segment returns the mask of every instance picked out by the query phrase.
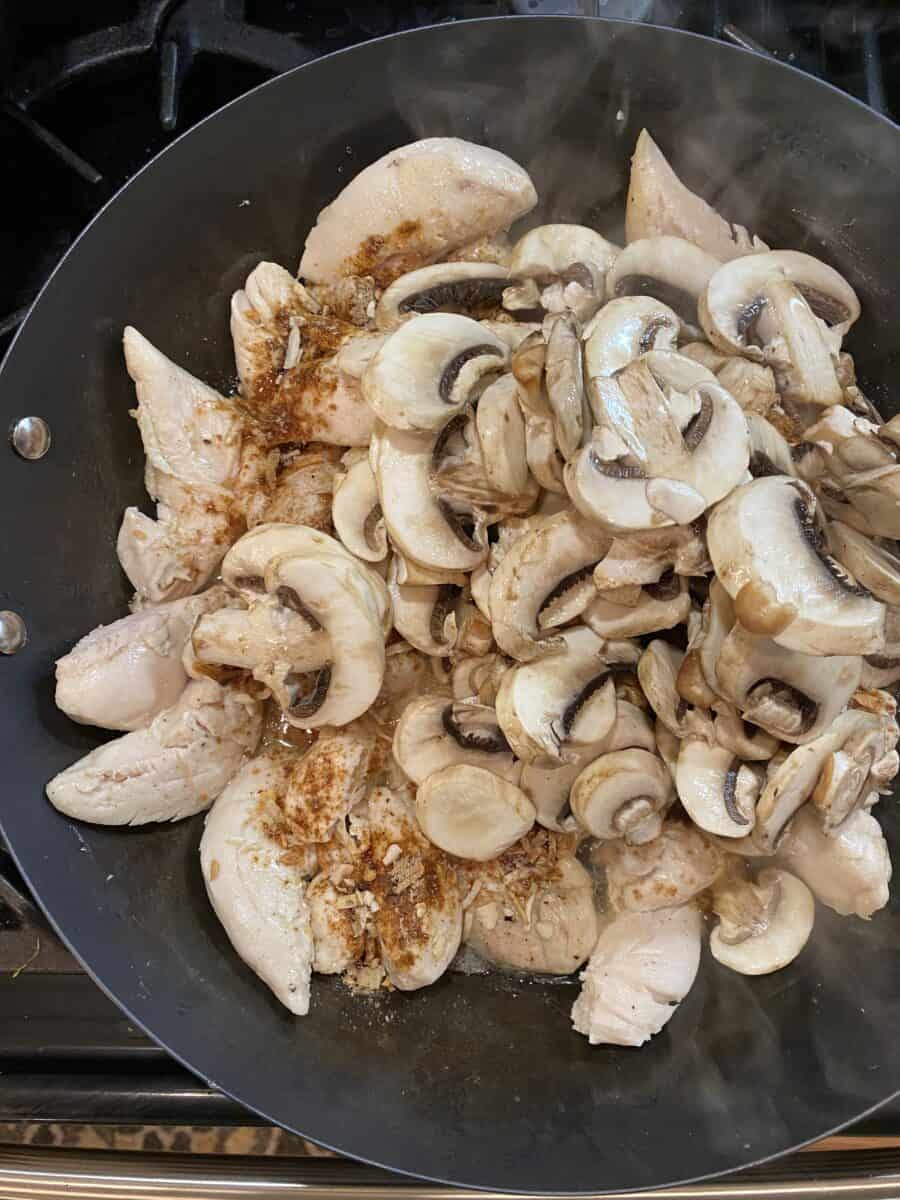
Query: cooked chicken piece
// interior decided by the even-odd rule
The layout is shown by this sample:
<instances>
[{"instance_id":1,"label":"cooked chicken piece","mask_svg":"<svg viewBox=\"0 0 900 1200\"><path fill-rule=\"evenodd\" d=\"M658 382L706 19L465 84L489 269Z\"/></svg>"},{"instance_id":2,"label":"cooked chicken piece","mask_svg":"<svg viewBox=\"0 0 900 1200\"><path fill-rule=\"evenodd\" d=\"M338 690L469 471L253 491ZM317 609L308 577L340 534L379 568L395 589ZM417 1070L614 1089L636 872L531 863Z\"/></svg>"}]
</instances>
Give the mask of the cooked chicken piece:
<instances>
[{"instance_id":1,"label":"cooked chicken piece","mask_svg":"<svg viewBox=\"0 0 900 1200\"><path fill-rule=\"evenodd\" d=\"M630 846L623 841L610 843L603 853L607 866L607 882L610 901L617 910L651 911L685 904L714 881L724 865L725 857L712 840L693 825L674 820L667 820L660 835L644 845Z\"/></svg>"},{"instance_id":2,"label":"cooked chicken piece","mask_svg":"<svg viewBox=\"0 0 900 1200\"><path fill-rule=\"evenodd\" d=\"M138 402L136 414L147 458L145 481L148 493L158 504L157 519L152 520L133 507L126 510L116 545L121 563L139 596L154 603L190 595L206 585L244 522L234 493L242 474L243 421L232 403L165 357L135 329L127 327L124 336L126 366L135 383ZM254 448L250 448L255 467L259 465Z\"/></svg>"},{"instance_id":3,"label":"cooked chicken piece","mask_svg":"<svg viewBox=\"0 0 900 1200\"><path fill-rule=\"evenodd\" d=\"M308 236L298 274L315 283L329 283L344 275L371 275L382 288L403 273L436 261L462 246L504 230L536 204L537 195L528 174L512 160L498 151L454 138L428 138L391 151L359 173L321 213Z\"/></svg>"},{"instance_id":4,"label":"cooked chicken piece","mask_svg":"<svg viewBox=\"0 0 900 1200\"><path fill-rule=\"evenodd\" d=\"M812 805L805 805L794 817L778 847L777 860L803 880L818 899L841 915L854 915L868 919L888 902L892 866L888 846L877 819L868 811L859 808L830 835L824 832L821 818Z\"/></svg>"},{"instance_id":5,"label":"cooked chicken piece","mask_svg":"<svg viewBox=\"0 0 900 1200\"><path fill-rule=\"evenodd\" d=\"M594 902L594 886L591 876L573 855L571 847L541 858L522 876L523 843L519 843L488 865L472 904L465 941L484 959L508 970L559 975L567 975L578 969L588 958L596 942L599 928ZM541 838L555 847L568 841L544 830L525 840L533 845ZM502 877L517 868L519 877L509 888L503 886Z\"/></svg>"},{"instance_id":6,"label":"cooked chicken piece","mask_svg":"<svg viewBox=\"0 0 900 1200\"><path fill-rule=\"evenodd\" d=\"M641 1046L667 1023L694 983L700 960L702 919L693 904L657 912L622 913L604 928L582 977L583 988L572 1009L572 1020L575 1029L589 1038L591 1044Z\"/></svg>"},{"instance_id":7,"label":"cooked chicken piece","mask_svg":"<svg viewBox=\"0 0 900 1200\"><path fill-rule=\"evenodd\" d=\"M176 820L206 809L239 769L244 755L254 752L261 731L261 704L247 695L209 680L191 682L173 707L158 715L149 726L102 745L52 779L45 792L53 805L67 816L97 824L120 825Z\"/></svg>"},{"instance_id":8,"label":"cooked chicken piece","mask_svg":"<svg viewBox=\"0 0 900 1200\"><path fill-rule=\"evenodd\" d=\"M348 886L333 883L330 873L322 872L311 881L307 888L306 896L309 906L314 947L313 970L321 974L341 974L361 960L365 948L366 932L371 922L371 911L351 882Z\"/></svg>"},{"instance_id":9,"label":"cooked chicken piece","mask_svg":"<svg viewBox=\"0 0 900 1200\"><path fill-rule=\"evenodd\" d=\"M393 985L404 992L430 985L445 972L460 946L462 931L462 907L457 873L452 860L426 840L419 830L407 789L374 788L368 800L369 840L367 852L369 871L376 877L368 884L377 904L373 925L379 941L383 965Z\"/></svg>"},{"instance_id":10,"label":"cooked chicken piece","mask_svg":"<svg viewBox=\"0 0 900 1200\"><path fill-rule=\"evenodd\" d=\"M132 731L146 726L158 715L175 704L189 680L181 661L185 644L197 618L228 603L228 593L223 587L215 587L200 595L144 608L106 626L100 626L82 638L70 652L56 662L56 705L74 721L113 730Z\"/></svg>"},{"instance_id":11,"label":"cooked chicken piece","mask_svg":"<svg viewBox=\"0 0 900 1200\"><path fill-rule=\"evenodd\" d=\"M328 842L335 823L343 819L363 796L375 741L373 730L366 721L358 721L340 729L322 729L317 740L304 755L287 770L284 793L281 806L298 840L303 843Z\"/></svg>"},{"instance_id":12,"label":"cooked chicken piece","mask_svg":"<svg viewBox=\"0 0 900 1200\"><path fill-rule=\"evenodd\" d=\"M285 465L279 474L273 494L259 517L259 522L281 522L304 525L329 534L332 529L332 506L334 478L339 465L340 450L324 449L301 454Z\"/></svg>"},{"instance_id":13,"label":"cooked chicken piece","mask_svg":"<svg viewBox=\"0 0 900 1200\"><path fill-rule=\"evenodd\" d=\"M274 798L280 783L280 767L264 755L247 763L224 791L207 816L200 846L201 867L209 899L235 950L291 1012L304 1016L309 1009L313 940L304 876L309 865L303 852L284 848L289 836Z\"/></svg>"},{"instance_id":14,"label":"cooked chicken piece","mask_svg":"<svg viewBox=\"0 0 900 1200\"><path fill-rule=\"evenodd\" d=\"M321 307L316 299L284 269L275 263L263 262L249 275L244 288L233 295L231 307L231 327L243 403L259 423L271 443L315 441L341 445L367 445L373 429L374 417L359 388L360 363L372 354L381 341ZM340 353L347 343L357 339L361 342L360 353Z\"/></svg>"}]
</instances>

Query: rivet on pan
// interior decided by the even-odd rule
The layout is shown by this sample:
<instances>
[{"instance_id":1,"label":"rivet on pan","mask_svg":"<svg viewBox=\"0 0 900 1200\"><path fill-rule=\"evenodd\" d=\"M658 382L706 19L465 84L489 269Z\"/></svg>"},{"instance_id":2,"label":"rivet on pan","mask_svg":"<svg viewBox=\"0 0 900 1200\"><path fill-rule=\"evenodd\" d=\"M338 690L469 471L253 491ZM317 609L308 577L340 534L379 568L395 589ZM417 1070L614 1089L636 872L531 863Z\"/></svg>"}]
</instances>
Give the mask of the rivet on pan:
<instances>
[{"instance_id":1,"label":"rivet on pan","mask_svg":"<svg viewBox=\"0 0 900 1200\"><path fill-rule=\"evenodd\" d=\"M10 441L13 448L20 457L32 461L42 458L50 448L51 440L51 434L49 426L43 418L35 416L27 416L20 419L13 424L10 431Z\"/></svg>"},{"instance_id":2,"label":"rivet on pan","mask_svg":"<svg viewBox=\"0 0 900 1200\"><path fill-rule=\"evenodd\" d=\"M17 613L3 609L0 613L0 654L13 655L23 648L27 641L27 631L24 621Z\"/></svg>"}]
</instances>

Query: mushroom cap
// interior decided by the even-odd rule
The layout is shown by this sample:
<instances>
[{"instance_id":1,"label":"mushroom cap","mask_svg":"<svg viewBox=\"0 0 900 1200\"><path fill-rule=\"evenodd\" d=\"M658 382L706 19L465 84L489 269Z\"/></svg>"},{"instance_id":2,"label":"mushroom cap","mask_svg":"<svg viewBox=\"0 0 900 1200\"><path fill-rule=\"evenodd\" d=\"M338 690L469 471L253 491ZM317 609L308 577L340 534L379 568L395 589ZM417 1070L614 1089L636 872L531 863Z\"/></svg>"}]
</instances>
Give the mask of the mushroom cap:
<instances>
[{"instance_id":1,"label":"mushroom cap","mask_svg":"<svg viewBox=\"0 0 900 1200\"><path fill-rule=\"evenodd\" d=\"M387 586L392 600L394 627L401 636L414 647L429 656L448 657L457 643L458 625L456 610L461 588L453 584L417 585L402 585L397 581L398 571L396 559L392 559L388 572Z\"/></svg>"},{"instance_id":2,"label":"mushroom cap","mask_svg":"<svg viewBox=\"0 0 900 1200\"><path fill-rule=\"evenodd\" d=\"M504 374L488 384L478 399L475 417L476 427L486 475L490 483L500 492L515 496L525 493L532 484L527 459L526 430L519 399L520 393L519 384L511 374Z\"/></svg>"},{"instance_id":3,"label":"mushroom cap","mask_svg":"<svg viewBox=\"0 0 900 1200\"><path fill-rule=\"evenodd\" d=\"M773 909L764 927L735 942L725 941L722 924L716 925L710 936L710 951L718 962L744 975L763 975L779 970L794 960L806 945L813 928L815 909L813 896L806 884L788 872L774 868L766 868L758 875L758 885L763 888L772 888L775 893Z\"/></svg>"},{"instance_id":4,"label":"mushroom cap","mask_svg":"<svg viewBox=\"0 0 900 1200\"><path fill-rule=\"evenodd\" d=\"M742 838L752 831L754 823L754 803L760 792L760 781L750 768L740 763L730 751L718 745L712 746L700 739L687 739L681 743L675 777L676 788L683 807L698 827L709 833L726 838Z\"/></svg>"},{"instance_id":5,"label":"mushroom cap","mask_svg":"<svg viewBox=\"0 0 900 1200\"><path fill-rule=\"evenodd\" d=\"M594 230L584 226L558 223L538 226L528 231L516 242L509 259L509 272L511 277L521 279L534 278L542 285L546 285L574 265L583 265L592 270L601 281L619 252L619 247L609 242Z\"/></svg>"},{"instance_id":6,"label":"mushroom cap","mask_svg":"<svg viewBox=\"0 0 900 1200\"><path fill-rule=\"evenodd\" d=\"M588 379L611 376L647 351L654 349L675 350L681 322L677 314L669 307L649 295L632 295L609 300L584 329L585 372Z\"/></svg>"},{"instance_id":7,"label":"mushroom cap","mask_svg":"<svg viewBox=\"0 0 900 1200\"><path fill-rule=\"evenodd\" d=\"M444 696L426 696L415 698L406 706L394 732L393 751L395 759L408 778L415 784L421 784L432 774L449 766L463 764L482 767L513 783L518 783L521 767L516 761L500 728L493 708L466 700L451 700Z\"/></svg>"},{"instance_id":8,"label":"mushroom cap","mask_svg":"<svg viewBox=\"0 0 900 1200\"><path fill-rule=\"evenodd\" d=\"M812 655L840 654L847 655L875 652L883 645L884 606L858 585L825 553L816 522L816 500L806 483L782 475L757 479L734 490L712 511L707 528L707 543L718 579L735 602L736 617L750 632L769 636L781 646Z\"/></svg>"},{"instance_id":9,"label":"mushroom cap","mask_svg":"<svg viewBox=\"0 0 900 1200\"><path fill-rule=\"evenodd\" d=\"M526 834L534 823L535 810L527 796L515 785L483 768L459 762L434 772L419 785L416 795L416 813L420 827L427 838L442 850L459 858L486 861L501 853Z\"/></svg>"},{"instance_id":10,"label":"mushroom cap","mask_svg":"<svg viewBox=\"0 0 900 1200\"><path fill-rule=\"evenodd\" d=\"M693 736L701 737L710 742L714 740L712 723L709 713L691 705L680 697L677 690L677 679L684 657L681 651L661 639L654 639L644 649L637 667L638 678L644 693L654 712L665 727L678 738Z\"/></svg>"},{"instance_id":11,"label":"mushroom cap","mask_svg":"<svg viewBox=\"0 0 900 1200\"><path fill-rule=\"evenodd\" d=\"M685 621L691 609L691 600L686 579L669 571L660 583L645 584L640 590L638 601L633 605L615 603L606 593L600 593L584 612L582 619L599 636L610 638L634 637L671 628Z\"/></svg>"},{"instance_id":12,"label":"mushroom cap","mask_svg":"<svg viewBox=\"0 0 900 1200\"><path fill-rule=\"evenodd\" d=\"M698 324L698 301L705 293L711 279L720 267L720 260L680 237L661 235L631 241L618 256L607 275L607 295L609 299L635 295L649 295L663 302L678 314L682 321L694 326Z\"/></svg>"},{"instance_id":13,"label":"mushroom cap","mask_svg":"<svg viewBox=\"0 0 900 1200\"><path fill-rule=\"evenodd\" d=\"M900 558L889 550L842 522L835 520L828 525L828 541L833 554L854 577L878 599L889 605L900 605Z\"/></svg>"},{"instance_id":14,"label":"mushroom cap","mask_svg":"<svg viewBox=\"0 0 900 1200\"><path fill-rule=\"evenodd\" d=\"M457 261L440 263L409 272L399 277L383 292L375 308L375 322L378 329L390 331L414 316L435 312L466 313L500 306L503 289L507 286L508 273L505 267L490 263Z\"/></svg>"},{"instance_id":15,"label":"mushroom cap","mask_svg":"<svg viewBox=\"0 0 900 1200\"><path fill-rule=\"evenodd\" d=\"M505 343L468 317L452 313L435 312L416 316L395 330L371 359L362 376L363 395L377 417L394 430L437 431L468 403L473 387L486 374L500 372L509 362L509 350Z\"/></svg>"},{"instance_id":16,"label":"mushroom cap","mask_svg":"<svg viewBox=\"0 0 900 1200\"><path fill-rule=\"evenodd\" d=\"M357 557L370 562L379 562L385 558L388 550L387 538L378 495L377 482L367 457L354 462L335 481L331 511L332 521L339 537L346 548Z\"/></svg>"},{"instance_id":17,"label":"mushroom cap","mask_svg":"<svg viewBox=\"0 0 900 1200\"><path fill-rule=\"evenodd\" d=\"M567 460L573 457L583 441L585 400L581 342L579 329L573 316L564 314L547 319L550 324L545 361L545 386L552 417L555 440L562 457Z\"/></svg>"},{"instance_id":18,"label":"mushroom cap","mask_svg":"<svg viewBox=\"0 0 900 1200\"><path fill-rule=\"evenodd\" d=\"M674 795L672 779L664 763L659 758L645 750L634 748L602 754L584 768L572 784L570 798L572 811L580 825L593 836L605 840L623 837L645 823L668 806Z\"/></svg>"}]
</instances>

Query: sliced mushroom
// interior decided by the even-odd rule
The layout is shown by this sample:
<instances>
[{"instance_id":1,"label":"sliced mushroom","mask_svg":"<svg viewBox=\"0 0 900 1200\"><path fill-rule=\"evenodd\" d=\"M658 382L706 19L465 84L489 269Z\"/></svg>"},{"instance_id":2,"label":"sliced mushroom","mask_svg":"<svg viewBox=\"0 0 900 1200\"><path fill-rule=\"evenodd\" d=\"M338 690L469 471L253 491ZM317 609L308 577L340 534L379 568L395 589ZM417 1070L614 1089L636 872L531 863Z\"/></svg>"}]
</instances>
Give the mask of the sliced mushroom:
<instances>
[{"instance_id":1,"label":"sliced mushroom","mask_svg":"<svg viewBox=\"0 0 900 1200\"><path fill-rule=\"evenodd\" d=\"M721 385L729 391L747 415L754 413L765 417L779 400L774 373L771 367L740 357L727 358L715 373Z\"/></svg>"},{"instance_id":2,"label":"sliced mushroom","mask_svg":"<svg viewBox=\"0 0 900 1200\"><path fill-rule=\"evenodd\" d=\"M477 316L500 306L503 291L508 281L508 273L505 267L489 263L471 262L446 262L412 271L399 277L384 291L375 308L375 323L380 330L392 330L415 315L437 312L451 312Z\"/></svg>"},{"instance_id":3,"label":"sliced mushroom","mask_svg":"<svg viewBox=\"0 0 900 1200\"><path fill-rule=\"evenodd\" d=\"M512 352L516 351L523 341L532 334L541 332L541 323L536 321L516 321L509 319L505 320L482 320L482 325L501 340L505 342Z\"/></svg>"},{"instance_id":4,"label":"sliced mushroom","mask_svg":"<svg viewBox=\"0 0 900 1200\"><path fill-rule=\"evenodd\" d=\"M732 224L724 219L705 201L687 188L679 178L647 130L643 128L637 140L632 161L626 209L626 237L628 242L660 235L673 235L687 240L723 261L767 249L764 243L741 226Z\"/></svg>"},{"instance_id":5,"label":"sliced mushroom","mask_svg":"<svg viewBox=\"0 0 900 1200\"><path fill-rule=\"evenodd\" d=\"M483 768L513 783L517 783L521 770L498 723L494 708L482 704L427 695L413 700L406 707L394 733L393 746L394 757L408 778L417 785L444 768L462 764Z\"/></svg>"},{"instance_id":6,"label":"sliced mushroom","mask_svg":"<svg viewBox=\"0 0 900 1200\"><path fill-rule=\"evenodd\" d=\"M380 505L376 480L367 457L348 464L345 472L338 476L335 483L331 511L334 527L343 544L357 557L370 562L380 562L388 552L387 537Z\"/></svg>"},{"instance_id":7,"label":"sliced mushroom","mask_svg":"<svg viewBox=\"0 0 900 1200\"><path fill-rule=\"evenodd\" d=\"M768 867L760 872L755 882L748 880L733 880L724 887L717 886L713 892L713 909L720 919L710 936L710 951L718 962L744 975L763 975L779 970L794 960L806 945L813 928L815 909L812 893L802 881L786 871Z\"/></svg>"},{"instance_id":8,"label":"sliced mushroom","mask_svg":"<svg viewBox=\"0 0 900 1200\"><path fill-rule=\"evenodd\" d=\"M494 638L504 652L524 662L561 647L558 636L548 632L578 616L596 595L592 579L593 568L609 547L610 539L574 513L566 511L555 516L534 521L527 532L512 544L494 571L490 585L489 600Z\"/></svg>"},{"instance_id":9,"label":"sliced mushroom","mask_svg":"<svg viewBox=\"0 0 900 1200\"><path fill-rule=\"evenodd\" d=\"M563 458L567 460L574 456L583 440L585 399L580 332L574 318L564 314L551 319L545 359L546 391L552 415L556 444Z\"/></svg>"},{"instance_id":10,"label":"sliced mushroom","mask_svg":"<svg viewBox=\"0 0 900 1200\"><path fill-rule=\"evenodd\" d=\"M505 344L471 318L451 313L431 313L411 319L394 332L376 353L364 371L361 382L364 396L378 418L393 429L427 431L438 430L471 400L473 389L485 375L498 373L508 364L509 352Z\"/></svg>"},{"instance_id":11,"label":"sliced mushroom","mask_svg":"<svg viewBox=\"0 0 900 1200\"><path fill-rule=\"evenodd\" d=\"M535 300L548 312L571 311L581 319L586 319L602 304L605 276L620 250L593 230L583 226L567 224L550 224L536 227L524 235L514 246L509 262L510 278L519 281L533 281Z\"/></svg>"},{"instance_id":12,"label":"sliced mushroom","mask_svg":"<svg viewBox=\"0 0 900 1200\"><path fill-rule=\"evenodd\" d=\"M797 472L792 454L792 448L770 422L755 412L747 411L745 415L750 436L750 449L749 472L755 478L772 475L796 476Z\"/></svg>"},{"instance_id":13,"label":"sliced mushroom","mask_svg":"<svg viewBox=\"0 0 900 1200\"><path fill-rule=\"evenodd\" d=\"M661 830L661 816L675 797L672 779L664 763L657 756L641 749L626 749L600 755L585 767L572 784L570 795L571 809L579 824L593 836L602 840L610 840L637 834L646 829L648 836L638 840L649 840Z\"/></svg>"},{"instance_id":14,"label":"sliced mushroom","mask_svg":"<svg viewBox=\"0 0 900 1200\"><path fill-rule=\"evenodd\" d=\"M577 747L589 745L603 738L612 726L616 716L616 696L611 671L616 663L635 663L640 651L629 643L607 643L585 627L577 627L561 632L559 652L510 669L504 677L497 696L497 718L513 751L522 761L548 764L570 761L578 754Z\"/></svg>"},{"instance_id":15,"label":"sliced mushroom","mask_svg":"<svg viewBox=\"0 0 900 1200\"><path fill-rule=\"evenodd\" d=\"M431 570L446 571L468 571L477 566L487 554L480 531L433 493L430 480L437 437L379 426L372 440L370 460L378 483L378 492L387 530L393 543L406 557Z\"/></svg>"},{"instance_id":16,"label":"sliced mushroom","mask_svg":"<svg viewBox=\"0 0 900 1200\"><path fill-rule=\"evenodd\" d=\"M780 740L797 744L810 741L829 728L833 720L847 705L860 680L861 660L855 656L818 657L787 650L766 638L754 636L737 624L724 640L717 658L717 679L722 692L742 713L744 719L758 725Z\"/></svg>"},{"instance_id":17,"label":"sliced mushroom","mask_svg":"<svg viewBox=\"0 0 900 1200\"><path fill-rule=\"evenodd\" d=\"M416 796L416 813L421 830L433 844L456 857L478 861L486 861L500 854L527 833L534 823L535 810L527 796L515 785L481 767L461 763L445 767L431 774L419 785Z\"/></svg>"},{"instance_id":18,"label":"sliced mushroom","mask_svg":"<svg viewBox=\"0 0 900 1200\"><path fill-rule=\"evenodd\" d=\"M294 1015L305 1015L309 1010L313 938L303 869L290 849L290 832L274 798L282 780L279 766L265 755L248 762L222 793L207 816L200 844L201 868L210 902L237 953Z\"/></svg>"},{"instance_id":19,"label":"sliced mushroom","mask_svg":"<svg viewBox=\"0 0 900 1200\"><path fill-rule=\"evenodd\" d=\"M625 296L648 295L665 304L675 312L684 323L696 327L698 323L698 302L705 293L711 279L721 266L720 260L680 237L662 235L631 241L619 255L607 275L606 285L608 299Z\"/></svg>"},{"instance_id":20,"label":"sliced mushroom","mask_svg":"<svg viewBox=\"0 0 900 1200\"><path fill-rule=\"evenodd\" d=\"M785 278L797 288L815 315L825 322L838 336L843 336L859 316L860 306L855 292L838 272L812 256L796 251L783 250L744 256L726 263L715 272L700 303L700 320L709 341L727 353L743 355L758 361L763 361L763 350L751 340L756 334L757 323L767 306L766 285L775 276Z\"/></svg>"},{"instance_id":21,"label":"sliced mushroom","mask_svg":"<svg viewBox=\"0 0 900 1200\"><path fill-rule=\"evenodd\" d=\"M613 842L605 851L608 894L613 905L617 910L644 911L675 907L688 902L713 883L723 868L725 856L710 837L692 825L670 818L664 822L661 834L647 844L631 845L624 841Z\"/></svg>"},{"instance_id":22,"label":"sliced mushroom","mask_svg":"<svg viewBox=\"0 0 900 1200\"><path fill-rule=\"evenodd\" d=\"M452 689L454 698L458 700L476 699L482 705L494 705L501 680L511 663L506 657L497 653L459 659L455 662L452 672Z\"/></svg>"},{"instance_id":23,"label":"sliced mushroom","mask_svg":"<svg viewBox=\"0 0 900 1200\"><path fill-rule=\"evenodd\" d=\"M611 376L651 349L676 350L681 320L671 308L648 295L632 295L610 300L596 315L584 330L585 371L588 379Z\"/></svg>"},{"instance_id":24,"label":"sliced mushroom","mask_svg":"<svg viewBox=\"0 0 900 1200\"><path fill-rule=\"evenodd\" d=\"M784 401L827 408L841 402L843 390L838 379L832 346L823 325L798 287L783 275L775 274L765 283L763 292L766 314L779 332L781 344L766 350L767 357L782 369L781 395Z\"/></svg>"},{"instance_id":25,"label":"sliced mushroom","mask_svg":"<svg viewBox=\"0 0 900 1200\"><path fill-rule=\"evenodd\" d=\"M854 915L867 919L888 903L892 868L888 846L878 822L870 812L858 810L831 836L827 835L813 809L806 807L795 816L778 848L778 861L801 878L819 900L841 915Z\"/></svg>"},{"instance_id":26,"label":"sliced mushroom","mask_svg":"<svg viewBox=\"0 0 900 1200\"><path fill-rule=\"evenodd\" d=\"M529 489L531 479L528 467L525 423L520 405L520 387L514 376L508 373L499 377L488 385L478 399L475 421L485 472L489 481L499 492L514 496L522 495Z\"/></svg>"},{"instance_id":27,"label":"sliced mushroom","mask_svg":"<svg viewBox=\"0 0 900 1200\"><path fill-rule=\"evenodd\" d=\"M506 970L555 975L568 975L579 968L589 956L597 940L598 924L594 901L594 881L574 856L566 854L529 881L535 889L526 913L520 913L513 903L505 903L492 892L482 891L471 911L471 920L464 941L483 959ZM515 870L519 862L510 861L510 869ZM514 847L508 856L513 859Z\"/></svg>"},{"instance_id":28,"label":"sliced mushroom","mask_svg":"<svg viewBox=\"0 0 900 1200\"><path fill-rule=\"evenodd\" d=\"M464 515L470 512L478 524L494 524L503 518L529 512L534 506L540 491L538 483L528 473L526 436L519 401L518 386L513 379L514 390L509 390L500 398L506 415L513 414L511 428L520 431L522 440L511 439L499 456L499 461L489 463L481 442L481 431L490 420L494 400L491 385L486 390L489 403L480 426L476 410L470 408L451 419L438 436L433 449L431 480L432 489L439 502ZM518 478L514 480L500 479L514 454L519 457L512 471ZM508 482L522 482L522 489L508 490L496 485L495 480L504 485ZM497 377L498 384L508 377ZM495 446L492 457L498 457Z\"/></svg>"},{"instance_id":29,"label":"sliced mushroom","mask_svg":"<svg viewBox=\"0 0 900 1200\"><path fill-rule=\"evenodd\" d=\"M468 243L504 230L537 203L537 194L525 170L499 151L454 138L427 138L391 151L359 173L320 214L307 239L298 274L316 283L331 283L345 275L372 275L381 287L405 272L427 264Z\"/></svg>"},{"instance_id":30,"label":"sliced mushroom","mask_svg":"<svg viewBox=\"0 0 900 1200\"><path fill-rule=\"evenodd\" d=\"M699 737L711 743L714 739L712 721L709 713L691 705L678 695L676 682L684 657L681 651L660 639L654 639L647 646L641 655L637 668L638 679L646 697L657 716L666 728L678 738Z\"/></svg>"},{"instance_id":31,"label":"sliced mushroom","mask_svg":"<svg viewBox=\"0 0 900 1200\"><path fill-rule=\"evenodd\" d=\"M707 544L719 580L733 599L737 620L752 633L768 636L783 647L814 655L875 653L883 645L884 608L826 552L817 516L815 495L803 481L774 475L740 486L717 506L708 521Z\"/></svg>"},{"instance_id":32,"label":"sliced mushroom","mask_svg":"<svg viewBox=\"0 0 900 1200\"><path fill-rule=\"evenodd\" d=\"M646 584L640 589L637 603L632 605L615 603L609 593L601 593L583 613L582 620L599 636L609 638L633 637L671 628L686 620L691 608L691 601L686 580L670 571L665 574L659 582Z\"/></svg>"},{"instance_id":33,"label":"sliced mushroom","mask_svg":"<svg viewBox=\"0 0 900 1200\"><path fill-rule=\"evenodd\" d=\"M692 904L656 912L629 912L618 915L604 928L582 976L582 990L572 1009L573 1028L588 1037L591 1044L640 1046L661 1030L672 1017L693 984L700 963L702 919L698 911Z\"/></svg>"},{"instance_id":34,"label":"sliced mushroom","mask_svg":"<svg viewBox=\"0 0 900 1200\"><path fill-rule=\"evenodd\" d=\"M834 555L861 584L880 600L889 605L900 605L900 558L894 553L839 521L832 521L828 527L828 542Z\"/></svg>"},{"instance_id":35,"label":"sliced mushroom","mask_svg":"<svg viewBox=\"0 0 900 1200\"><path fill-rule=\"evenodd\" d=\"M678 757L675 780L679 798L685 810L698 827L709 833L728 838L744 837L752 831L756 804L763 784L758 773L748 765L737 760L729 750L693 738L682 741Z\"/></svg>"},{"instance_id":36,"label":"sliced mushroom","mask_svg":"<svg viewBox=\"0 0 900 1200\"><path fill-rule=\"evenodd\" d=\"M611 535L612 543L594 572L594 585L600 591L657 583L671 567L680 575L701 575L711 570L706 549L703 523L698 522L687 526L669 526L658 529Z\"/></svg>"},{"instance_id":37,"label":"sliced mushroom","mask_svg":"<svg viewBox=\"0 0 900 1200\"><path fill-rule=\"evenodd\" d=\"M717 700L713 706L716 714L714 724L716 743L741 760L764 762L770 760L779 748L781 742L761 728L744 721L736 709L725 701Z\"/></svg>"},{"instance_id":38,"label":"sliced mushroom","mask_svg":"<svg viewBox=\"0 0 900 1200\"><path fill-rule=\"evenodd\" d=\"M207 809L240 768L244 757L255 751L261 731L261 707L259 701L233 688L225 688L210 680L189 682L174 706L159 714L149 725L100 746L57 775L47 784L46 796L59 811L72 818L102 825L135 825L181 819Z\"/></svg>"},{"instance_id":39,"label":"sliced mushroom","mask_svg":"<svg viewBox=\"0 0 900 1200\"><path fill-rule=\"evenodd\" d=\"M552 412L544 383L547 348L542 332L537 332L523 340L512 356L512 373L520 385L519 399L525 421L526 443L526 459L530 470L540 485L551 492L565 493L562 472L563 462L557 447Z\"/></svg>"},{"instance_id":40,"label":"sliced mushroom","mask_svg":"<svg viewBox=\"0 0 900 1200\"><path fill-rule=\"evenodd\" d=\"M652 366L643 359L631 364L612 379L595 379L596 418L599 422L590 441L565 468L565 484L574 504L585 517L618 530L652 529L665 524L688 524L728 493L744 476L749 458L749 439L743 413L728 393L716 383L707 381L705 369L685 358L680 361L698 380L687 394L670 389L666 396L657 381L663 361L654 358ZM665 355L670 362L678 355ZM678 410L684 406L684 420Z\"/></svg>"},{"instance_id":41,"label":"sliced mushroom","mask_svg":"<svg viewBox=\"0 0 900 1200\"><path fill-rule=\"evenodd\" d=\"M388 587L392 600L394 627L403 638L417 649L428 655L439 657L448 656L456 646L458 631L456 606L460 593L459 587L450 583L430 586L398 584L396 562L392 561L388 573Z\"/></svg>"}]
</instances>

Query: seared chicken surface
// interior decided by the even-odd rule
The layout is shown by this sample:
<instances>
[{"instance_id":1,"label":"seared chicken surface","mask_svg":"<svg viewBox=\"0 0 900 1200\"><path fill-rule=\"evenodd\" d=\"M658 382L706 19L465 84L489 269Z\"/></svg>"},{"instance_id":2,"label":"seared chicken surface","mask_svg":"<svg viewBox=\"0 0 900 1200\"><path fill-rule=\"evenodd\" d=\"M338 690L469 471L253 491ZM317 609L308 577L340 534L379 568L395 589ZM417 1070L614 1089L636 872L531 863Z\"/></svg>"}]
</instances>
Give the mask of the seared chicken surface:
<instances>
[{"instance_id":1,"label":"seared chicken surface","mask_svg":"<svg viewBox=\"0 0 900 1200\"><path fill-rule=\"evenodd\" d=\"M127 509L118 539L119 559L136 592L132 614L90 633L57 663L57 705L76 721L122 732L50 781L46 795L65 817L108 825L171 821L209 809L199 851L208 896L236 952L293 1014L308 1012L312 974L339 975L354 991L415 990L474 963L526 976L581 976L572 1025L591 1042L639 1047L672 1020L672 1036L689 1036L697 1014L677 1011L697 976L705 927L716 966L753 976L791 967L814 935L816 904L870 920L887 903L892 861L876 808L898 771L895 687L900 673L900 417L885 422L860 389L844 339L861 313L855 290L834 268L803 252L770 248L690 191L645 130L633 157L623 248L583 224L538 224L520 236L510 228L539 202L528 172L496 149L435 137L393 150L358 173L322 212L307 238L297 275L263 260L232 299L230 324L239 388L227 398L189 374L129 326L123 339L156 519Z\"/></svg>"}]
</instances>

